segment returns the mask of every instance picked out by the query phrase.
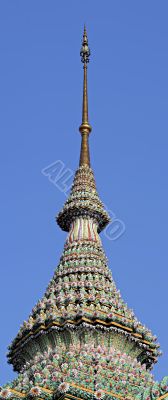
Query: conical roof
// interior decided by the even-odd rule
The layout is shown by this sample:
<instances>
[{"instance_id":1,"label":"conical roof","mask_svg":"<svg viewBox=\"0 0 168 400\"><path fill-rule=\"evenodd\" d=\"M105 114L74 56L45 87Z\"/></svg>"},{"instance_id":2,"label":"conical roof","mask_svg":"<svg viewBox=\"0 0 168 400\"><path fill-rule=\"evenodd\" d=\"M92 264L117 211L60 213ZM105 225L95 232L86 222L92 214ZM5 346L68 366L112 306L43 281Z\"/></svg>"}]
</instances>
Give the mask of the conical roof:
<instances>
[{"instance_id":1,"label":"conical roof","mask_svg":"<svg viewBox=\"0 0 168 400\"><path fill-rule=\"evenodd\" d=\"M86 165L82 165L76 172L71 191L70 195L65 204L63 208L58 215L57 220L60 227L64 230L69 232L71 228L72 223L76 218L81 217L95 220L98 227L98 232L102 231L107 224L110 220L108 214L104 208L104 206L99 197L97 192L96 187L95 181L92 169Z\"/></svg>"},{"instance_id":2,"label":"conical roof","mask_svg":"<svg viewBox=\"0 0 168 400\"><path fill-rule=\"evenodd\" d=\"M96 190L93 172L90 167L86 165L78 168L74 180L69 198L57 219L60 224L70 225L69 232L59 264L43 298L37 304L34 308L28 320L24 322L16 338L10 348L9 359L13 364L15 369L19 371L25 363L31 356L32 350L36 336L40 344L40 336L49 332L68 327L88 325L90 329L99 328L113 333L113 339L116 341L120 337L124 344L126 352L130 352L130 343L132 347L132 354L149 367L152 363L156 361L158 353L158 346L155 342L156 339L149 330L139 323L134 314L123 301L119 291L114 283L101 242L98 232L102 227L102 220L108 220L108 216L98 195Z\"/></svg>"}]
</instances>

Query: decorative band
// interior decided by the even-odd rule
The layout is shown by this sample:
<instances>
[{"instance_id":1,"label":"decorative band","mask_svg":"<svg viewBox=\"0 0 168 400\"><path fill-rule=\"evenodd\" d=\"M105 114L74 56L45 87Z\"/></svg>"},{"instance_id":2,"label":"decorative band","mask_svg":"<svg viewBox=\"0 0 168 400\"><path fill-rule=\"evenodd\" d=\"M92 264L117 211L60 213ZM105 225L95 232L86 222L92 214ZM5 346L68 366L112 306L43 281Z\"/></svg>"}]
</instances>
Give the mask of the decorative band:
<instances>
[{"instance_id":1,"label":"decorative band","mask_svg":"<svg viewBox=\"0 0 168 400\"><path fill-rule=\"evenodd\" d=\"M98 234L97 231L97 225L95 221L91 219L83 218L78 218L73 222L72 222L70 231L68 237L66 244L75 242L73 241L88 240L101 243L100 242L100 239Z\"/></svg>"}]
</instances>

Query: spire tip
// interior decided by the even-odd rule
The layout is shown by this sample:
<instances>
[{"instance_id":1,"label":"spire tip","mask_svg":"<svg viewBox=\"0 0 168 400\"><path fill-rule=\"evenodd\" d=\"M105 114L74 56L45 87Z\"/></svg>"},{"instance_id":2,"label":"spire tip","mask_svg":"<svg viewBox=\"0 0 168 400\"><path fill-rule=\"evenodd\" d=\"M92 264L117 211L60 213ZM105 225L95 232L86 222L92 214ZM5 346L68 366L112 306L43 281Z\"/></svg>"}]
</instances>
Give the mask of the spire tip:
<instances>
[{"instance_id":1,"label":"spire tip","mask_svg":"<svg viewBox=\"0 0 168 400\"><path fill-rule=\"evenodd\" d=\"M84 23L84 31L83 36L82 45L80 53L81 58L81 62L85 64L89 62L89 58L91 53L90 54L90 50L88 46L88 40L86 28L86 26Z\"/></svg>"}]
</instances>

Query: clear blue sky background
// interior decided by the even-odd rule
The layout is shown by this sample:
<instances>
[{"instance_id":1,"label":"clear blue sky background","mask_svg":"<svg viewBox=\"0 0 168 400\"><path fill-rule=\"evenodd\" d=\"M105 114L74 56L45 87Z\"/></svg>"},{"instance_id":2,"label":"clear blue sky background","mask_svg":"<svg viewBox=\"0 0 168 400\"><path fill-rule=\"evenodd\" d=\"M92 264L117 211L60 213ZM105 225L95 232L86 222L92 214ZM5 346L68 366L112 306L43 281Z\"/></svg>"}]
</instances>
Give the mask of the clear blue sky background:
<instances>
[{"instance_id":1,"label":"clear blue sky background","mask_svg":"<svg viewBox=\"0 0 168 400\"><path fill-rule=\"evenodd\" d=\"M167 316L168 282L168 183L167 179L168 161L168 25L167 21L168 4L166 0L125 1L113 0L103 1L54 1L32 0L26 1L0 0L0 121L1 143L0 149L1 177L1 250L0 254L1 270L1 288L0 293L1 315L0 346L0 384L13 379L12 367L7 364L5 355L10 342L38 299L42 296L61 254L66 236L57 226L54 218L65 200L65 195L40 172L44 167L59 159L69 168L74 171L78 164L80 141L78 127L81 121L82 69L79 54L84 21L87 25L92 56L89 68L89 105L90 119L93 129L90 139L92 165L94 170L100 195L109 209L124 222L126 230L118 240L109 240L102 233L102 239L115 280L124 298L142 322L146 324L157 335L164 353L154 370L155 378L159 379L168 374L168 320Z\"/></svg>"}]
</instances>

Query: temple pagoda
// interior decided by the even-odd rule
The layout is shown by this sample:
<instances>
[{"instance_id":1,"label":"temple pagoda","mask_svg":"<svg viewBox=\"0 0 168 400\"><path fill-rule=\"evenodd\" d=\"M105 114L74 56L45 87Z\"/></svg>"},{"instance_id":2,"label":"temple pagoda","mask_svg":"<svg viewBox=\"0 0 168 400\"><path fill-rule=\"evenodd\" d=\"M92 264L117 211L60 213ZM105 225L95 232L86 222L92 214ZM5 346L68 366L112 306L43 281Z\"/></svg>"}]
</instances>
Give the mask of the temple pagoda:
<instances>
[{"instance_id":1,"label":"temple pagoda","mask_svg":"<svg viewBox=\"0 0 168 400\"><path fill-rule=\"evenodd\" d=\"M115 284L104 252L99 234L105 227L109 223L110 219L98 194L93 171L90 164L89 145L89 136L91 129L88 117L87 71L90 55L87 35L85 27L80 54L84 72L82 122L79 128L81 135L81 146L79 166L76 171L70 194L57 218L57 222L62 230L68 232L62 255L58 265L42 299L36 304L27 320L22 325L17 335L9 347L8 361L18 373L17 378L2 387L0 393L0 399L10 398L14 400L35 398L42 399L91 400L95 399L114 400L139 400L168 399L168 377L157 383L150 372L160 353L157 338L152 335L151 331L141 324L132 311L123 300Z\"/></svg>"}]
</instances>

